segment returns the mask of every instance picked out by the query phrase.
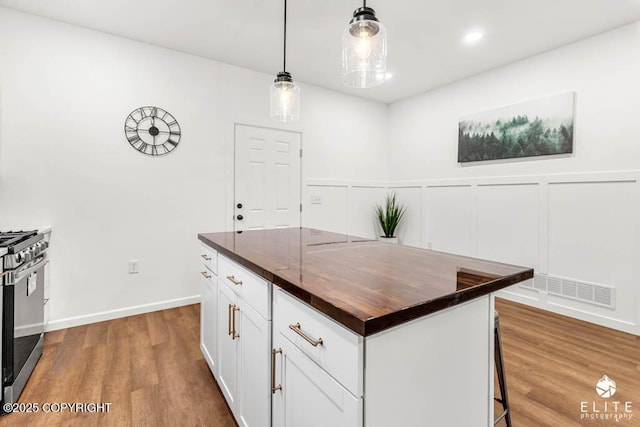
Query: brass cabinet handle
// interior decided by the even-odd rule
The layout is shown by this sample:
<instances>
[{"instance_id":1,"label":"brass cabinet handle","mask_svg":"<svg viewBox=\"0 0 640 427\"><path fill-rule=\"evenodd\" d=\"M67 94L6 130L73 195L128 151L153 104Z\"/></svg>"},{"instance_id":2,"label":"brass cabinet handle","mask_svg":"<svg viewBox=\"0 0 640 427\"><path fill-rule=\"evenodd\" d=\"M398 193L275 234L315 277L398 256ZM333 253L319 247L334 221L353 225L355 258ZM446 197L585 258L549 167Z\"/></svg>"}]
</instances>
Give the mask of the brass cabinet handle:
<instances>
[{"instance_id":1,"label":"brass cabinet handle","mask_svg":"<svg viewBox=\"0 0 640 427\"><path fill-rule=\"evenodd\" d=\"M232 309L234 306L233 304L229 304L228 307L228 335L231 335L232 333L232 329L231 325L232 321Z\"/></svg>"},{"instance_id":2,"label":"brass cabinet handle","mask_svg":"<svg viewBox=\"0 0 640 427\"><path fill-rule=\"evenodd\" d=\"M276 391L281 390L282 390L282 385L280 384L276 386L275 384L276 380L276 354L282 354L282 350L280 347L278 350L274 349L272 349L272 377L271 381L272 389L272 394L275 394Z\"/></svg>"},{"instance_id":3,"label":"brass cabinet handle","mask_svg":"<svg viewBox=\"0 0 640 427\"><path fill-rule=\"evenodd\" d=\"M305 339L308 342L315 347L319 344L323 346L323 339L319 337L316 341L301 331L301 326L299 322L298 323L289 325L289 328Z\"/></svg>"},{"instance_id":4,"label":"brass cabinet handle","mask_svg":"<svg viewBox=\"0 0 640 427\"><path fill-rule=\"evenodd\" d=\"M236 311L240 311L240 308L235 305L232 305L231 313L232 327L232 331L231 336L233 340L240 337L240 336L236 331L235 317L235 313Z\"/></svg>"},{"instance_id":5,"label":"brass cabinet handle","mask_svg":"<svg viewBox=\"0 0 640 427\"><path fill-rule=\"evenodd\" d=\"M235 285L242 285L242 281L240 280L235 279L234 275L230 275L225 277Z\"/></svg>"},{"instance_id":6,"label":"brass cabinet handle","mask_svg":"<svg viewBox=\"0 0 640 427\"><path fill-rule=\"evenodd\" d=\"M8 272L7 270L6 272L0 273L0 277L1 279L4 275L8 274Z\"/></svg>"},{"instance_id":7,"label":"brass cabinet handle","mask_svg":"<svg viewBox=\"0 0 640 427\"><path fill-rule=\"evenodd\" d=\"M202 271L201 273L205 278L210 279L212 276L207 273L206 271Z\"/></svg>"},{"instance_id":8,"label":"brass cabinet handle","mask_svg":"<svg viewBox=\"0 0 640 427\"><path fill-rule=\"evenodd\" d=\"M207 254L202 254L201 256L204 260L209 261L212 259L212 258L206 255Z\"/></svg>"}]
</instances>

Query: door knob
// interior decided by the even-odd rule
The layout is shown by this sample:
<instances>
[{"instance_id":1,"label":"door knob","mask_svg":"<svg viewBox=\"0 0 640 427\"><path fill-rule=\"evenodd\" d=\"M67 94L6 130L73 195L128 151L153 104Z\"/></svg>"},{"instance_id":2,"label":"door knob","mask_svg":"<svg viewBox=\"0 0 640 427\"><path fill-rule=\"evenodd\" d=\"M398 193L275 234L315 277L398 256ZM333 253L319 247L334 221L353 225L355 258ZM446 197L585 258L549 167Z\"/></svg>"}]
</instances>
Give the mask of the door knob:
<instances>
[{"instance_id":1,"label":"door knob","mask_svg":"<svg viewBox=\"0 0 640 427\"><path fill-rule=\"evenodd\" d=\"M243 207L242 203L238 203L237 206L238 209L241 209Z\"/></svg>"},{"instance_id":2,"label":"door knob","mask_svg":"<svg viewBox=\"0 0 640 427\"><path fill-rule=\"evenodd\" d=\"M237 220L243 220L243 215L237 215Z\"/></svg>"}]
</instances>

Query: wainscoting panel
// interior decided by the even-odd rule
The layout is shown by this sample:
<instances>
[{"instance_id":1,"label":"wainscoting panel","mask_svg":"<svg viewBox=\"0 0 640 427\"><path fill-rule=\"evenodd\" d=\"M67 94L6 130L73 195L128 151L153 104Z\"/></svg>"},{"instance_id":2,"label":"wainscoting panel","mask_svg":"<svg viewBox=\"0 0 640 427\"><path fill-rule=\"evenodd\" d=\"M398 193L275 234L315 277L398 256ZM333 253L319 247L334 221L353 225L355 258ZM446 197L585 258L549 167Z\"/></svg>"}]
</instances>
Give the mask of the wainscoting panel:
<instances>
[{"instance_id":1,"label":"wainscoting panel","mask_svg":"<svg viewBox=\"0 0 640 427\"><path fill-rule=\"evenodd\" d=\"M346 185L342 186L330 186L308 186L306 199L303 203L303 224L312 227L324 230L347 234L348 232L348 188Z\"/></svg>"},{"instance_id":2,"label":"wainscoting panel","mask_svg":"<svg viewBox=\"0 0 640 427\"><path fill-rule=\"evenodd\" d=\"M351 186L350 191L349 216L350 234L361 237L376 239L382 233L375 215L374 206L383 203L386 193L386 187Z\"/></svg>"},{"instance_id":3,"label":"wainscoting panel","mask_svg":"<svg viewBox=\"0 0 640 427\"><path fill-rule=\"evenodd\" d=\"M427 247L434 250L464 255L471 255L471 214L472 188L469 184L464 186L426 186L425 191L425 197L426 217L426 237Z\"/></svg>"},{"instance_id":4,"label":"wainscoting panel","mask_svg":"<svg viewBox=\"0 0 640 427\"><path fill-rule=\"evenodd\" d=\"M539 184L529 184L509 185L498 184L494 185L478 185L478 257L513 264L531 267L538 271L539 200Z\"/></svg>"},{"instance_id":5,"label":"wainscoting panel","mask_svg":"<svg viewBox=\"0 0 640 427\"><path fill-rule=\"evenodd\" d=\"M407 209L404 217L396 232L400 243L407 246L424 247L423 239L422 220L422 189L419 185L414 187L390 187L390 191L396 191L400 203L406 206Z\"/></svg>"},{"instance_id":6,"label":"wainscoting panel","mask_svg":"<svg viewBox=\"0 0 640 427\"><path fill-rule=\"evenodd\" d=\"M636 322L636 299L638 251L637 231L639 215L637 192L638 184L634 181L612 181L566 182L549 182L549 262L548 273L553 276L577 280L578 292L581 288L590 293L588 286L581 286L581 280L614 287L616 294L616 310L604 307L591 307L579 301L569 300L549 295L549 302L565 308L591 312L603 316L629 323Z\"/></svg>"}]
</instances>

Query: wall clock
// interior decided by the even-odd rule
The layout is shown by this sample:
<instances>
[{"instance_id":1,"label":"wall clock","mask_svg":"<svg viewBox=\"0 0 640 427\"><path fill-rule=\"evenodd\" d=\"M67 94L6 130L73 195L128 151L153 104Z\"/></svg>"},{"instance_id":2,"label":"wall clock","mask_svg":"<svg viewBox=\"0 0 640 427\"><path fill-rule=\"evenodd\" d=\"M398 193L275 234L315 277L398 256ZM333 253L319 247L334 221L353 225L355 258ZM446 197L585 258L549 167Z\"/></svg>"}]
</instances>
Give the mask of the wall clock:
<instances>
[{"instance_id":1,"label":"wall clock","mask_svg":"<svg viewBox=\"0 0 640 427\"><path fill-rule=\"evenodd\" d=\"M154 156L159 156L167 154L171 152L178 146L181 136L181 129L176 119L164 109L151 106L145 106L136 109L129 114L125 121L125 136L132 147L144 154Z\"/></svg>"}]
</instances>

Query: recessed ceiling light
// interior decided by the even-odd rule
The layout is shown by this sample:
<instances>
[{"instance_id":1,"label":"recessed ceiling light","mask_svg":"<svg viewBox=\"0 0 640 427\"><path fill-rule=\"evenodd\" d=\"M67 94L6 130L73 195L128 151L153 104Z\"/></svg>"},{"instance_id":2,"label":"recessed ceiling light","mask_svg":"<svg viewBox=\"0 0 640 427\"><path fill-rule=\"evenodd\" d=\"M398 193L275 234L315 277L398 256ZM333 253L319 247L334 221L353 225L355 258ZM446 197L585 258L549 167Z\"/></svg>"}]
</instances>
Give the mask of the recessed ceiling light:
<instances>
[{"instance_id":1,"label":"recessed ceiling light","mask_svg":"<svg viewBox=\"0 0 640 427\"><path fill-rule=\"evenodd\" d=\"M388 80L392 78L393 76L394 75L390 72L387 72L385 75L385 79Z\"/></svg>"},{"instance_id":2,"label":"recessed ceiling light","mask_svg":"<svg viewBox=\"0 0 640 427\"><path fill-rule=\"evenodd\" d=\"M467 33L464 37L464 43L468 45L471 45L476 43L483 38L484 33L481 31L474 31Z\"/></svg>"}]
</instances>

